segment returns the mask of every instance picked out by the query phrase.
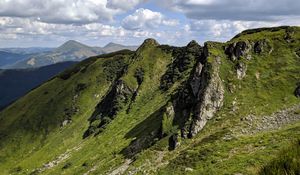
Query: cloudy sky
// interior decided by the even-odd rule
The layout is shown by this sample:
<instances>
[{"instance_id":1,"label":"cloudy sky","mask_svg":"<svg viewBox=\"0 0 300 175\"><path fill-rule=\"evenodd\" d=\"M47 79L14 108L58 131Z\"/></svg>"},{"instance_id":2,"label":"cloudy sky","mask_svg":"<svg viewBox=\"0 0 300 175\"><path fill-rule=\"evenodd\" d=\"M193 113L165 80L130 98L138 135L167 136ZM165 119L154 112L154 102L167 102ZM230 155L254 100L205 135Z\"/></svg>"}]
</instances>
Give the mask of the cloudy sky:
<instances>
[{"instance_id":1,"label":"cloudy sky","mask_svg":"<svg viewBox=\"0 0 300 175\"><path fill-rule=\"evenodd\" d=\"M138 45L146 38L155 38L161 43L176 45L184 45L193 39L201 43L208 40L221 41L226 41L242 30L250 28L275 26L284 25L300 25L300 0L0 0L0 47L30 47L34 46L55 47L70 39L77 40L86 44L98 46L102 46L110 42L114 42L129 45Z\"/></svg>"}]
</instances>

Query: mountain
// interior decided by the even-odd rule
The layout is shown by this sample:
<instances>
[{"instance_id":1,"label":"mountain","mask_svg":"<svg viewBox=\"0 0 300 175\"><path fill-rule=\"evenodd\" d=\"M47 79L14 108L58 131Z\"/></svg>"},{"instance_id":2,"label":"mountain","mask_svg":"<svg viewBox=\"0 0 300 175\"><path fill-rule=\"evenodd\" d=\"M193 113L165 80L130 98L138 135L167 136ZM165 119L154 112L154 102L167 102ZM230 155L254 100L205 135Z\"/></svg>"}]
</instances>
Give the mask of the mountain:
<instances>
[{"instance_id":1,"label":"mountain","mask_svg":"<svg viewBox=\"0 0 300 175\"><path fill-rule=\"evenodd\" d=\"M42 53L34 55L30 57L29 58L18 62L8 68L30 68L43 66L66 61L80 61L89 57L94 56L101 54L112 52L125 49L135 49L135 47L125 46L120 45L116 44L110 44L104 47L105 48L97 47L91 47L78 42L73 40L70 40L58 47L49 52Z\"/></svg>"},{"instance_id":2,"label":"mountain","mask_svg":"<svg viewBox=\"0 0 300 175\"><path fill-rule=\"evenodd\" d=\"M26 57L30 57L30 55L26 54L11 53L11 52L4 51L0 51L0 68L3 67L8 66L15 63L15 62L28 58Z\"/></svg>"},{"instance_id":3,"label":"mountain","mask_svg":"<svg viewBox=\"0 0 300 175\"><path fill-rule=\"evenodd\" d=\"M9 68L23 68L21 69L28 68L39 67L65 61L79 61L91 56L93 56L104 53L100 50L98 50L75 41L72 40L65 43L59 47L55 49L54 49L50 52L42 53L35 55L25 60L20 61L15 64L11 67Z\"/></svg>"},{"instance_id":4,"label":"mountain","mask_svg":"<svg viewBox=\"0 0 300 175\"><path fill-rule=\"evenodd\" d=\"M31 90L49 79L72 65L76 63L77 62L61 62L63 63L59 63L48 66L38 68L30 69L3 70L0 70L0 109L6 106L10 103L22 96L24 95Z\"/></svg>"},{"instance_id":5,"label":"mountain","mask_svg":"<svg viewBox=\"0 0 300 175\"><path fill-rule=\"evenodd\" d=\"M298 174L300 165L299 143L300 137L300 27L286 27L280 27L246 30L226 43L206 42L203 47L193 40L185 47L162 46L153 39L148 39L135 51L124 50L89 58L61 73L24 96L0 112L0 169L3 174L150 174Z\"/></svg>"},{"instance_id":6,"label":"mountain","mask_svg":"<svg viewBox=\"0 0 300 175\"><path fill-rule=\"evenodd\" d=\"M19 54L23 55L34 54L45 52L48 52L52 50L54 48L40 47L29 47L27 48L0 48L0 51L3 51L11 53Z\"/></svg>"},{"instance_id":7,"label":"mountain","mask_svg":"<svg viewBox=\"0 0 300 175\"><path fill-rule=\"evenodd\" d=\"M127 46L111 42L109 43L102 48L102 49L104 53L109 53L125 49L132 50L134 51L135 50L139 47L137 46Z\"/></svg>"}]
</instances>

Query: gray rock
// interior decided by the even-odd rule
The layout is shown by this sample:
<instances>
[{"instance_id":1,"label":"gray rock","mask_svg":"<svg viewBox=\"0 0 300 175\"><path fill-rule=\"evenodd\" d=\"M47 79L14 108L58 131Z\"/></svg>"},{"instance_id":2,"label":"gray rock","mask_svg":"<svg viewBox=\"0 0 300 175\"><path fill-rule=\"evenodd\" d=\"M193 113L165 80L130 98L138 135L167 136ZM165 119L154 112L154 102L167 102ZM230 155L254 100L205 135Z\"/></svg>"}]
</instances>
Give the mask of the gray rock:
<instances>
[{"instance_id":1,"label":"gray rock","mask_svg":"<svg viewBox=\"0 0 300 175\"><path fill-rule=\"evenodd\" d=\"M273 51L273 49L270 45L268 41L264 39L265 40L260 40L256 42L255 41L254 48L254 52L258 54L262 53L263 52L267 52L265 53L271 54Z\"/></svg>"},{"instance_id":2,"label":"gray rock","mask_svg":"<svg viewBox=\"0 0 300 175\"><path fill-rule=\"evenodd\" d=\"M191 89L192 87L193 95L196 96L197 96L197 94L199 90L201 78L201 75L200 77L203 67L203 65L199 62L197 66L194 74L192 79L190 83Z\"/></svg>"},{"instance_id":3,"label":"gray rock","mask_svg":"<svg viewBox=\"0 0 300 175\"><path fill-rule=\"evenodd\" d=\"M204 68L204 73L201 78L201 83L202 87L200 87L198 94L198 101L195 107L194 112L194 117L191 125L191 129L189 134L191 138L192 137L202 130L205 125L206 125L207 121L211 119L214 115L217 110L221 108L223 104L224 92L223 84L221 79L219 76L219 63L218 65L216 58L213 63L213 68L208 68L211 66L205 65ZM209 70L209 69L213 69L214 70ZM209 71L209 74L205 74L208 73Z\"/></svg>"},{"instance_id":4,"label":"gray rock","mask_svg":"<svg viewBox=\"0 0 300 175\"><path fill-rule=\"evenodd\" d=\"M246 76L247 66L245 63L241 62L240 62L236 65L236 69L237 77L238 79L242 79Z\"/></svg>"},{"instance_id":5,"label":"gray rock","mask_svg":"<svg viewBox=\"0 0 300 175\"><path fill-rule=\"evenodd\" d=\"M263 51L263 42L261 41L257 41L254 45L254 52L259 54L260 53Z\"/></svg>"},{"instance_id":6,"label":"gray rock","mask_svg":"<svg viewBox=\"0 0 300 175\"><path fill-rule=\"evenodd\" d=\"M232 61L236 61L234 60L241 58L239 57L245 56L247 57L247 55L249 52L251 48L251 46L248 41L244 42L246 41L238 41L240 42L230 44L226 49L225 47L225 53L229 56ZM248 57L249 58L251 59L251 57Z\"/></svg>"}]
</instances>

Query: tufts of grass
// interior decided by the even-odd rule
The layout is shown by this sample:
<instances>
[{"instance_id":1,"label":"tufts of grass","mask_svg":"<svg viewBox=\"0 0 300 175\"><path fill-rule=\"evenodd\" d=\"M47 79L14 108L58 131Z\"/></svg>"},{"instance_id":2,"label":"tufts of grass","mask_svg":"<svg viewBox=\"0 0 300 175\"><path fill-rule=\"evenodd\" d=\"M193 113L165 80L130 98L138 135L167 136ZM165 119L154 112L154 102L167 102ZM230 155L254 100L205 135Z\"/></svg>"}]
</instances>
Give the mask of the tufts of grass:
<instances>
[{"instance_id":1,"label":"tufts of grass","mask_svg":"<svg viewBox=\"0 0 300 175\"><path fill-rule=\"evenodd\" d=\"M281 174L292 175L296 175L300 174L300 140L299 140L289 145L284 149L280 151L280 152L276 157L276 158L263 167L259 173L261 175L277 175Z\"/></svg>"}]
</instances>

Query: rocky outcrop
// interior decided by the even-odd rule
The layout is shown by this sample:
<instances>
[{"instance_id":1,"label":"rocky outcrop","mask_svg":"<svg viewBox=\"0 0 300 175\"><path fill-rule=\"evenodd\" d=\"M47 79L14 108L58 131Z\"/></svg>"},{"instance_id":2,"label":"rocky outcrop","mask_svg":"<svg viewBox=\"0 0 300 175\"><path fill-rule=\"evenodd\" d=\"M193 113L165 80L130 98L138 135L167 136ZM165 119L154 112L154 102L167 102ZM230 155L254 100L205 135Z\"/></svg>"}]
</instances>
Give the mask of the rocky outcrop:
<instances>
[{"instance_id":1,"label":"rocky outcrop","mask_svg":"<svg viewBox=\"0 0 300 175\"><path fill-rule=\"evenodd\" d=\"M210 120L218 110L222 107L223 103L224 91L222 82L219 76L219 67L221 63L220 58L213 58L213 62L207 62L207 58L209 55L209 51L206 46L203 50L201 59L199 59L193 70L187 83L173 98L173 104L175 111L175 119L174 123L180 127L181 131L181 137L192 137L202 130L208 120ZM172 145L176 145L173 138L171 139L172 143L169 142L169 146L173 149Z\"/></svg>"},{"instance_id":2,"label":"rocky outcrop","mask_svg":"<svg viewBox=\"0 0 300 175\"><path fill-rule=\"evenodd\" d=\"M216 57L213 62L214 63L206 63L204 64L204 68L201 74L201 77L200 86L197 93L197 102L194 108L193 113L193 117L192 121L189 135L192 137L196 134L201 131L206 124L222 106L223 105L224 91L223 85L220 77L219 76L219 65L217 62Z\"/></svg>"},{"instance_id":3,"label":"rocky outcrop","mask_svg":"<svg viewBox=\"0 0 300 175\"><path fill-rule=\"evenodd\" d=\"M251 59L251 55L247 55L252 47L251 46L248 41L241 41L230 44L228 47L225 48L225 52L229 57L232 61L236 61L235 60L240 58L241 57L247 57L247 59Z\"/></svg>"},{"instance_id":4,"label":"rocky outcrop","mask_svg":"<svg viewBox=\"0 0 300 175\"><path fill-rule=\"evenodd\" d=\"M286 29L286 33L284 38L286 42L291 43L293 41L293 37L295 32L293 28L291 27Z\"/></svg>"},{"instance_id":5,"label":"rocky outcrop","mask_svg":"<svg viewBox=\"0 0 300 175\"><path fill-rule=\"evenodd\" d=\"M174 59L174 61L169 65L168 66L166 73L162 76L160 85L160 89L165 91L169 89L176 81L183 78L184 72L188 71L194 68L198 60L201 64L201 62L205 62L202 56L203 52L203 50L201 46L196 42L195 41L191 41L186 47L178 48L172 50L172 55Z\"/></svg>"},{"instance_id":6,"label":"rocky outcrop","mask_svg":"<svg viewBox=\"0 0 300 175\"><path fill-rule=\"evenodd\" d=\"M260 40L255 42L254 45L254 52L258 54L260 54L264 52L269 53L267 54L271 54L273 50L273 49L267 40L263 39L265 40Z\"/></svg>"},{"instance_id":7,"label":"rocky outcrop","mask_svg":"<svg viewBox=\"0 0 300 175\"><path fill-rule=\"evenodd\" d=\"M102 131L101 127L102 129L113 120L118 111L120 111L129 102L133 95L134 91L127 86L124 81L120 80L117 80L109 92L104 98L96 107L95 111L92 115L90 119L90 125L88 129L86 131L83 136L83 138L85 138L92 134L97 134Z\"/></svg>"},{"instance_id":8,"label":"rocky outcrop","mask_svg":"<svg viewBox=\"0 0 300 175\"><path fill-rule=\"evenodd\" d=\"M238 79L242 79L246 76L247 66L245 63L241 62L240 62L236 65L236 69L237 77Z\"/></svg>"}]
</instances>

